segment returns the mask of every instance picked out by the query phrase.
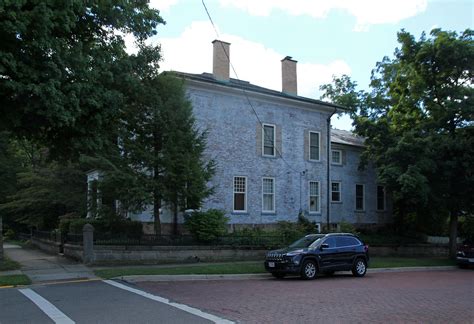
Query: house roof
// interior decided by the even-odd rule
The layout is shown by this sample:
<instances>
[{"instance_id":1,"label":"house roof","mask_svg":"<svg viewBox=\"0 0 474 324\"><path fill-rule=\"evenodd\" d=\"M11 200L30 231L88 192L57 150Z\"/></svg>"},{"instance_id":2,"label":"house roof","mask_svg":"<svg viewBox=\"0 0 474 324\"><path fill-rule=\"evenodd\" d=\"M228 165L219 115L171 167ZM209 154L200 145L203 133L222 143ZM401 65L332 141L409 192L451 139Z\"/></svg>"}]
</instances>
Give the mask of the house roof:
<instances>
[{"instance_id":1,"label":"house roof","mask_svg":"<svg viewBox=\"0 0 474 324\"><path fill-rule=\"evenodd\" d=\"M305 97L289 94L255 85L249 82L231 78L227 81L223 81L215 79L211 73L194 74L182 72L173 71L176 75L192 80L224 86L254 92L300 101L308 103L316 104L325 106L335 108L341 111L347 111L347 108L339 105Z\"/></svg>"},{"instance_id":2,"label":"house roof","mask_svg":"<svg viewBox=\"0 0 474 324\"><path fill-rule=\"evenodd\" d=\"M331 129L331 142L334 143L347 145L363 147L365 146L364 141L366 140L362 137L356 135L349 131L336 129Z\"/></svg>"}]
</instances>

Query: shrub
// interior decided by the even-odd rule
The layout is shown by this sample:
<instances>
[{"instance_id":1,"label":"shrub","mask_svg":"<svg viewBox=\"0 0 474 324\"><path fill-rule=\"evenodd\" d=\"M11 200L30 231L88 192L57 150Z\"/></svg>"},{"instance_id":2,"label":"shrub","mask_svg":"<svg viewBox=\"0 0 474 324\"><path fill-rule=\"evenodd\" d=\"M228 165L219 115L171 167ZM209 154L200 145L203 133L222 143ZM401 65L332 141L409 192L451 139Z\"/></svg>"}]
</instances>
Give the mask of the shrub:
<instances>
[{"instance_id":1,"label":"shrub","mask_svg":"<svg viewBox=\"0 0 474 324\"><path fill-rule=\"evenodd\" d=\"M185 216L185 225L195 239L201 242L209 242L214 240L223 235L227 232L227 225L228 219L225 215L223 211L214 209L209 210L204 212L195 212L190 215Z\"/></svg>"},{"instance_id":2,"label":"shrub","mask_svg":"<svg viewBox=\"0 0 474 324\"><path fill-rule=\"evenodd\" d=\"M358 235L359 234L356 229L354 225L345 221L341 221L339 225L340 225L340 232L345 233L350 233Z\"/></svg>"},{"instance_id":3,"label":"shrub","mask_svg":"<svg viewBox=\"0 0 474 324\"><path fill-rule=\"evenodd\" d=\"M82 234L83 226L88 223L94 227L94 231L95 235L110 236L121 236L129 238L139 238L142 234L142 223L137 221L125 220L119 220L108 222L104 220L98 219L89 219L82 218L76 219L69 220L69 233L76 234Z\"/></svg>"}]
</instances>

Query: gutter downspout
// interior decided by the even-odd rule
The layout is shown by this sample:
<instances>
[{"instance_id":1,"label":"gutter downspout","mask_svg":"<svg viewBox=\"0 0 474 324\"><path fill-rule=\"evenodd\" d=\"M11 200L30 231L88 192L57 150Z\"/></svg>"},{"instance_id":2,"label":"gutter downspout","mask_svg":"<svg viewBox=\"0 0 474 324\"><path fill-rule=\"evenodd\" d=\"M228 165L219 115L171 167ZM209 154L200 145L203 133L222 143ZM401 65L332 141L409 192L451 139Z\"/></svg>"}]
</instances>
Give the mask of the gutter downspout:
<instances>
[{"instance_id":1,"label":"gutter downspout","mask_svg":"<svg viewBox=\"0 0 474 324\"><path fill-rule=\"evenodd\" d=\"M331 187L330 180L330 174L331 152L331 117L337 112L337 108L336 107L329 117L327 119L327 220L326 218L327 226L327 232L331 231L330 230L330 191Z\"/></svg>"}]
</instances>

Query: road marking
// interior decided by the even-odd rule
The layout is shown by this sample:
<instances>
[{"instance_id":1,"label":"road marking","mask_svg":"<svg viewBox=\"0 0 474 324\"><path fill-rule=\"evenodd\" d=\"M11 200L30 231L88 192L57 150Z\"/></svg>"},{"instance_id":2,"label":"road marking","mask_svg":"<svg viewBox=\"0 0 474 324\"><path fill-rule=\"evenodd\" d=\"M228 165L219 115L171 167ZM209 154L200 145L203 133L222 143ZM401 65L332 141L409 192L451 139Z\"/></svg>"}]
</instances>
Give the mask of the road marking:
<instances>
[{"instance_id":1,"label":"road marking","mask_svg":"<svg viewBox=\"0 0 474 324\"><path fill-rule=\"evenodd\" d=\"M124 285L112 280L104 280L104 282L115 287L129 291L139 295L171 306L192 314L219 324L230 324L234 322L219 317L202 311L196 308L191 307L186 305L173 302L165 298L148 293L128 286Z\"/></svg>"},{"instance_id":2,"label":"road marking","mask_svg":"<svg viewBox=\"0 0 474 324\"><path fill-rule=\"evenodd\" d=\"M28 288L24 289L19 289L19 292L26 296L28 298L35 304L49 317L56 323L61 324L74 324L75 322L73 321L47 300L32 290Z\"/></svg>"}]
</instances>

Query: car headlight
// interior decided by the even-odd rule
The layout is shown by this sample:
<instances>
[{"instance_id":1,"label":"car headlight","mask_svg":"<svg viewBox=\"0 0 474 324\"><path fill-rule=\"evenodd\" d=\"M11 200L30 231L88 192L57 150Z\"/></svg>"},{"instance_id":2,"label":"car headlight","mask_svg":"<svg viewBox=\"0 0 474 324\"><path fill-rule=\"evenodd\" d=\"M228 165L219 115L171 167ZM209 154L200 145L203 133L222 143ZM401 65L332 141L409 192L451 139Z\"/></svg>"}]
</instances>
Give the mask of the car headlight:
<instances>
[{"instance_id":1,"label":"car headlight","mask_svg":"<svg viewBox=\"0 0 474 324\"><path fill-rule=\"evenodd\" d=\"M289 253L291 254L287 254L287 256L291 261L293 264L298 265L299 265L301 257L301 254Z\"/></svg>"},{"instance_id":2,"label":"car headlight","mask_svg":"<svg viewBox=\"0 0 474 324\"><path fill-rule=\"evenodd\" d=\"M465 257L465 253L462 251L458 251L457 254L457 256L461 257Z\"/></svg>"}]
</instances>

